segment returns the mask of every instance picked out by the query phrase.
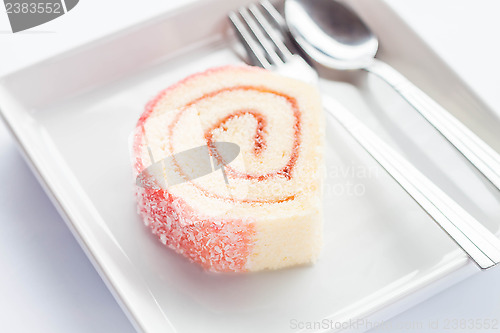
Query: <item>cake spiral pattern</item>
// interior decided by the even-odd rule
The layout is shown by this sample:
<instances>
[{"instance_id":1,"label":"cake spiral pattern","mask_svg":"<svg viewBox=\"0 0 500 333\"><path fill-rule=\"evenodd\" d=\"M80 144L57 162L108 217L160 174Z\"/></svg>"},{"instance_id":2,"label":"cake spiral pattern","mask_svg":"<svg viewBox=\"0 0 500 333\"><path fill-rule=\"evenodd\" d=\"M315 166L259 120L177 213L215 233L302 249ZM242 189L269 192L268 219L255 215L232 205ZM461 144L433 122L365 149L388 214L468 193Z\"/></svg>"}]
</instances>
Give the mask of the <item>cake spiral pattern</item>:
<instances>
[{"instance_id":1,"label":"cake spiral pattern","mask_svg":"<svg viewBox=\"0 0 500 333\"><path fill-rule=\"evenodd\" d=\"M245 66L226 66L195 74L164 90L148 103L136 126L133 144L134 171L136 175L146 174L145 186L137 186L138 210L144 221L164 244L211 271L253 271L278 268L312 262L317 258L321 247L322 218L321 193L324 123L319 95L314 88L304 83L280 76L262 69ZM161 159L203 145L208 146L214 164L223 165L220 172L216 171L195 179L185 176L200 166L199 159L182 164L174 159L163 167L163 173L176 172L187 181L178 184L162 186L157 177L143 172L147 167ZM217 142L233 142L241 148L235 161L225 162L223 152L218 150Z\"/></svg>"}]
</instances>

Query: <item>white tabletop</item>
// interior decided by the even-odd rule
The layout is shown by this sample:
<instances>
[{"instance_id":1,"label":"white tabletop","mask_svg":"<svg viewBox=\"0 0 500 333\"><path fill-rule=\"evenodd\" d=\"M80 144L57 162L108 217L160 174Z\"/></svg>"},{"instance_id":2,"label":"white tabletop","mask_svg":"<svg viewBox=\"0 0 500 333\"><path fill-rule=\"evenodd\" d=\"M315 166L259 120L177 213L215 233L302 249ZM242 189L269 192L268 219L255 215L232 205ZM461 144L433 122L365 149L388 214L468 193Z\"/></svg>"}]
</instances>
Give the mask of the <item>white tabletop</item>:
<instances>
[{"instance_id":1,"label":"white tabletop","mask_svg":"<svg viewBox=\"0 0 500 333\"><path fill-rule=\"evenodd\" d=\"M25 163L4 126L0 124L0 263L3 268L0 277L0 332L134 332L133 328L90 263ZM500 45L497 34L500 30L500 0L387 0L459 75L500 115L500 70L495 63L500 57ZM158 0L109 0L105 1L83 0L68 15L23 33L11 34L5 10L0 5L0 76L106 33L117 30L133 21L139 21L158 12L186 2L179 0L164 1ZM390 320L374 332L441 331L451 331L455 321L465 327L459 332L489 332L493 330L466 329L472 320L476 323L496 322L500 331L500 267L478 274Z\"/></svg>"}]
</instances>

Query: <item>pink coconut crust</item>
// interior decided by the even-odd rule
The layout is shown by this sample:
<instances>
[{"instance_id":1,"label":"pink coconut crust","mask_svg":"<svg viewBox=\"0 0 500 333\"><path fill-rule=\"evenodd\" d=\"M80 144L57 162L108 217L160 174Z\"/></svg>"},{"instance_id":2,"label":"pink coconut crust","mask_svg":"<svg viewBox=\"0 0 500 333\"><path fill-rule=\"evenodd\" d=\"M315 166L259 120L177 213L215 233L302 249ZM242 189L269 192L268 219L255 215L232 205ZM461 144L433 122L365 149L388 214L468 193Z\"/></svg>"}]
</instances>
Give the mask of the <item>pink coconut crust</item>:
<instances>
[{"instance_id":1,"label":"pink coconut crust","mask_svg":"<svg viewBox=\"0 0 500 333\"><path fill-rule=\"evenodd\" d=\"M181 199L162 189L140 188L137 193L139 212L144 220L145 224L149 226L154 234L158 236L162 243L179 253L184 255L194 262L198 263L207 270L226 272L246 271L245 267L251 250L251 244L254 234L253 223L245 223L241 220L228 220L203 218Z\"/></svg>"},{"instance_id":2,"label":"pink coconut crust","mask_svg":"<svg viewBox=\"0 0 500 333\"><path fill-rule=\"evenodd\" d=\"M198 263L207 270L226 272L247 271L247 262L252 250L255 237L255 225L251 221L223 218L212 218L196 211L181 198L176 196L153 183L146 187L137 187L136 195L138 204L138 211L144 221L159 238L162 243L179 253L184 255L194 262ZM199 76L212 74L218 71L234 70L251 71L262 71L263 69L247 66L225 66L207 70L201 73L194 74L163 90L147 104L145 110L139 119L137 124L133 142L134 168L135 174L139 175L145 167L141 158L142 152L146 148L144 144L144 124L154 110L158 102L178 87Z\"/></svg>"}]
</instances>

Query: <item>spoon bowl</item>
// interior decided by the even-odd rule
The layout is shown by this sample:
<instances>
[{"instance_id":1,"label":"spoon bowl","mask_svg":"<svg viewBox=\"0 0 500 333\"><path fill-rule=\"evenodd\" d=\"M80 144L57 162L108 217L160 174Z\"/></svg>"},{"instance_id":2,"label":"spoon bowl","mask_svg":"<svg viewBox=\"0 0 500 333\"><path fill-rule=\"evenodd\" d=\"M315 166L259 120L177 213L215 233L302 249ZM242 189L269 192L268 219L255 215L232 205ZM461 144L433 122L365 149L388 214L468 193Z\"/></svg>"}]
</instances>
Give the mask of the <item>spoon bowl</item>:
<instances>
[{"instance_id":1,"label":"spoon bowl","mask_svg":"<svg viewBox=\"0 0 500 333\"><path fill-rule=\"evenodd\" d=\"M354 11L340 2L319 0L286 0L285 5L285 15L288 27L292 35L301 48L314 60L326 67L337 69L360 69L371 63L378 50L378 39Z\"/></svg>"}]
</instances>

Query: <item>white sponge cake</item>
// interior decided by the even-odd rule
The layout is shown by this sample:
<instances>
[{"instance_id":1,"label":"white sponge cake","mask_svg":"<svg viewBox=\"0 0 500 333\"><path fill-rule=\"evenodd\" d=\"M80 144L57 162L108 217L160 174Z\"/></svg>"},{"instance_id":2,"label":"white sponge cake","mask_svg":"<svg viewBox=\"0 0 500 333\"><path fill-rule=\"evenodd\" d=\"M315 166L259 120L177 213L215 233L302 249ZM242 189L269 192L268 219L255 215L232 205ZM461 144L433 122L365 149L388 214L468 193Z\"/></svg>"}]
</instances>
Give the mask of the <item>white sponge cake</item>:
<instances>
[{"instance_id":1,"label":"white sponge cake","mask_svg":"<svg viewBox=\"0 0 500 333\"><path fill-rule=\"evenodd\" d=\"M136 187L139 212L145 222L164 244L211 271L254 271L279 268L313 262L318 257L322 242L321 180L323 172L324 119L319 95L315 88L306 84L259 68L244 66L228 66L209 70L191 76L163 91L148 103L136 127L133 146L134 171L143 181ZM233 161L223 159L224 152L218 150L221 142L228 142L239 148ZM197 151L198 158L181 162L175 157L186 151ZM211 156L207 161L196 147L210 147L206 150ZM172 182L171 173L178 173L182 181ZM157 165L162 160L161 166L154 173L150 165ZM207 168L206 162L213 172L197 172Z\"/></svg>"}]
</instances>

